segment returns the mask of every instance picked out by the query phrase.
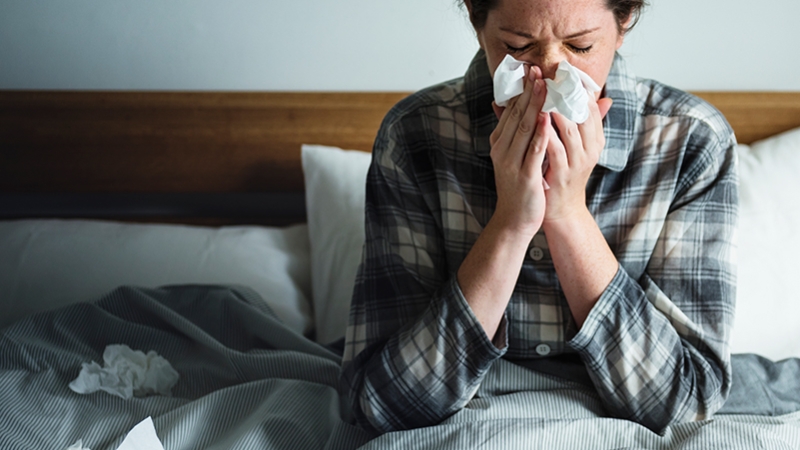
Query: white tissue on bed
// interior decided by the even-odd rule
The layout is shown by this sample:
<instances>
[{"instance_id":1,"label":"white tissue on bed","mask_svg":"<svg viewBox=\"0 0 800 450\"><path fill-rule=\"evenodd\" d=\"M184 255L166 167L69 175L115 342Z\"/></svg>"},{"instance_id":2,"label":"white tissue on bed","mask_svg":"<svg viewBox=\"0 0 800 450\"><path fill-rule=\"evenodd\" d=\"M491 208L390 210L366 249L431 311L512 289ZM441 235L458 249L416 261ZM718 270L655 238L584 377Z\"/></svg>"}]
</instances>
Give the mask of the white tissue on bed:
<instances>
[{"instance_id":1,"label":"white tissue on bed","mask_svg":"<svg viewBox=\"0 0 800 450\"><path fill-rule=\"evenodd\" d=\"M576 123L583 123L589 118L589 110L588 103L591 95L602 90L590 76L565 61L560 61L554 80L545 79L547 86L547 94L543 108L543 112L557 112ZM524 89L524 63L515 59L510 54L506 56L496 70L493 81L494 85L495 103L500 107L506 106L509 100L521 94Z\"/></svg>"},{"instance_id":2,"label":"white tissue on bed","mask_svg":"<svg viewBox=\"0 0 800 450\"><path fill-rule=\"evenodd\" d=\"M130 431L117 449L118 450L164 450L163 445L158 437L151 417L147 417ZM92 450L88 447L83 447L83 441L79 439L76 443L68 447L66 450Z\"/></svg>"},{"instance_id":3,"label":"white tissue on bed","mask_svg":"<svg viewBox=\"0 0 800 450\"><path fill-rule=\"evenodd\" d=\"M117 450L164 450L163 444L158 437L151 417L147 417L146 419L135 426L127 435Z\"/></svg>"},{"instance_id":4,"label":"white tissue on bed","mask_svg":"<svg viewBox=\"0 0 800 450\"><path fill-rule=\"evenodd\" d=\"M170 396L172 387L178 382L179 375L173 368L168 361L153 351L146 353L132 350L126 345L108 345L105 350L103 356L105 366L101 367L96 362L84 363L81 371L77 378L70 383L69 388L80 394L88 394L100 390L127 399L155 394Z\"/></svg>"},{"instance_id":5,"label":"white tissue on bed","mask_svg":"<svg viewBox=\"0 0 800 450\"><path fill-rule=\"evenodd\" d=\"M83 442L80 438L76 443L66 448L68 449L65 450L92 450L88 447L83 447Z\"/></svg>"}]
</instances>

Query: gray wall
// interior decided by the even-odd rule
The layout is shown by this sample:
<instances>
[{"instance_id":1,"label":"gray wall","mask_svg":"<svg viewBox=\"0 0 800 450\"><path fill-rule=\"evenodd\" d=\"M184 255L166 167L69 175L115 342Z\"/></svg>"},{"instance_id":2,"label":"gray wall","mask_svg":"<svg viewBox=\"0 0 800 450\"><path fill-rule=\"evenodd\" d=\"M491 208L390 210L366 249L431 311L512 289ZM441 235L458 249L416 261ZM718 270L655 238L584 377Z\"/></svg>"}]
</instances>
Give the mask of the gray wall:
<instances>
[{"instance_id":1,"label":"gray wall","mask_svg":"<svg viewBox=\"0 0 800 450\"><path fill-rule=\"evenodd\" d=\"M0 0L0 89L265 90L413 90L461 75L478 46L464 13L450 0ZM684 89L727 90L800 90L800 24L800 0L650 0L651 6L622 49L637 74L657 79Z\"/></svg>"}]
</instances>

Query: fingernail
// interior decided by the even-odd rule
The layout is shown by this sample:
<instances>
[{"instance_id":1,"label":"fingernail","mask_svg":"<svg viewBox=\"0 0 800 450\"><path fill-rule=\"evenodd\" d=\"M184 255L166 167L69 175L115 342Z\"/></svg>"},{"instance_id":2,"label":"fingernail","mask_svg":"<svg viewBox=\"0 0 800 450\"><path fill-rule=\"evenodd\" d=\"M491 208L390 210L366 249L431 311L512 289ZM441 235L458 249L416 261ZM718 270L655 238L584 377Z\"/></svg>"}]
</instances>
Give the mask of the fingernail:
<instances>
[{"instance_id":1,"label":"fingernail","mask_svg":"<svg viewBox=\"0 0 800 450\"><path fill-rule=\"evenodd\" d=\"M533 91L534 89L534 94L536 95L540 94L541 88L541 80L536 79L534 82L534 86Z\"/></svg>"}]
</instances>

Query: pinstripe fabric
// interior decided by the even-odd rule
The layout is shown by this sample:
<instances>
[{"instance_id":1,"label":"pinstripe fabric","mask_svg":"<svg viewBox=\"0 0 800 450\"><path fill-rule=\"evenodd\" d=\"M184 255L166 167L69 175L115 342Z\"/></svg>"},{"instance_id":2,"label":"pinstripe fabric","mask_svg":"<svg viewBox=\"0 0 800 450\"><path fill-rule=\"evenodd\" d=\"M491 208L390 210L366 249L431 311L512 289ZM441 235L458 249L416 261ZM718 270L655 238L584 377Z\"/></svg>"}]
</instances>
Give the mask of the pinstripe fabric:
<instances>
[{"instance_id":1,"label":"pinstripe fabric","mask_svg":"<svg viewBox=\"0 0 800 450\"><path fill-rule=\"evenodd\" d=\"M611 449L628 448L703 450L710 448L743 449L800 449L800 413L790 413L800 408L800 359L773 363L751 356L734 356L735 375L740 376L737 415L717 415L714 419L672 426L659 435L631 421L607 418L603 402L592 387L543 375L501 359L489 368L471 402L438 426L386 434L371 443L366 432L350 424L351 412L341 404L335 388L340 360L336 355L294 333L268 314L260 300L247 301L248 292L221 288L177 287L157 290L118 289L95 305L75 305L18 322L0 333L0 449L62 450L79 439L95 450L116 449L129 429L148 415L153 416L156 430L166 449L355 449L427 448L444 449L485 448ZM105 344L122 341L136 348L152 348L169 359L182 376L171 398L158 396L126 400L103 393L77 395L66 386L79 373L81 362L100 357ZM747 415L754 410L766 416Z\"/></svg>"},{"instance_id":2,"label":"pinstripe fabric","mask_svg":"<svg viewBox=\"0 0 800 450\"><path fill-rule=\"evenodd\" d=\"M159 437L167 449L353 449L366 442L371 436L349 423L349 412L340 405L338 388L339 356L295 333L269 313L261 300L239 287L236 291L221 287L174 287L161 289L119 288L96 304L82 304L24 319L0 333L0 449L62 450L80 439L93 450L116 449L129 430L147 416L152 416ZM99 361L106 344L124 343L135 349L155 350L171 362L181 377L171 397L155 396L126 400L100 392L83 396L69 390L68 383L78 375L82 362Z\"/></svg>"},{"instance_id":3,"label":"pinstripe fabric","mask_svg":"<svg viewBox=\"0 0 800 450\"><path fill-rule=\"evenodd\" d=\"M458 412L471 399L491 365L500 358L525 359L572 353L580 354L603 405L613 416L630 419L657 430L669 424L707 418L722 406L730 389L730 361L728 343L735 294L734 233L738 202L734 135L721 113L700 99L652 81L636 79L617 55L604 92L615 101L604 123L607 145L587 185L587 205L620 263L618 272L579 331L575 325L550 258L546 238L541 231L530 244L543 258L526 257L495 341L489 342L467 304L456 281L457 270L495 209L496 193L488 137L498 122L491 108L492 85L484 55L479 52L464 77L421 91L398 104L386 117L377 138L367 182L366 243L354 293L342 367L343 384L349 388L351 404L361 425L382 432L432 425Z\"/></svg>"},{"instance_id":4,"label":"pinstripe fabric","mask_svg":"<svg viewBox=\"0 0 800 450\"><path fill-rule=\"evenodd\" d=\"M499 360L488 372L483 384L475 397L466 407L437 426L387 433L362 446L362 450L420 449L453 450L468 449L496 450L541 448L550 450L639 449L657 450L760 449L800 449L800 412L774 417L747 415L719 415L712 419L671 425L661 433L656 433L634 422L603 417L602 402L595 391L586 387L548 377L522 368L504 360Z\"/></svg>"}]
</instances>

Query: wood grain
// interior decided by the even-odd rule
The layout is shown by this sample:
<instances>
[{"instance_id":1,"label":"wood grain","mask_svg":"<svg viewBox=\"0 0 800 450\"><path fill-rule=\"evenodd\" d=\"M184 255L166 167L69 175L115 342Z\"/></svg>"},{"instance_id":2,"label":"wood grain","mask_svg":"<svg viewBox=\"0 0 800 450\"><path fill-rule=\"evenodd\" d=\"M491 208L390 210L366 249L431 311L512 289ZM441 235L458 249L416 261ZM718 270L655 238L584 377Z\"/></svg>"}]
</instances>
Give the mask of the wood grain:
<instances>
[{"instance_id":1,"label":"wood grain","mask_svg":"<svg viewBox=\"0 0 800 450\"><path fill-rule=\"evenodd\" d=\"M303 180L300 162L301 143L315 143L369 151L382 118L390 108L406 94L398 93L169 93L75 92L0 92L0 192L247 192L302 191Z\"/></svg>"},{"instance_id":2,"label":"wood grain","mask_svg":"<svg viewBox=\"0 0 800 450\"><path fill-rule=\"evenodd\" d=\"M378 128L386 112L408 93L231 93L207 92L82 92L0 91L0 208L10 209L4 218L17 217L8 205L20 205L19 195L50 193L54 199L67 198L92 210L94 203L54 194L119 194L100 203L120 206L86 213L88 217L189 221L182 201L170 203L160 217L132 213L142 209L139 201L124 205L126 194L215 194L292 193L302 199L303 183L300 149L302 143L323 144L370 152ZM749 143L800 126L800 93L726 92L696 92L721 110L733 127L741 143ZM264 212L245 201L247 216L233 221L264 223L276 218L282 223L301 221L303 217L270 217L270 205L264 205ZM28 217L48 217L47 207L36 214L27 212ZM197 217L191 221L222 219L224 223L229 217ZM208 215L218 207L209 203Z\"/></svg>"},{"instance_id":3,"label":"wood grain","mask_svg":"<svg viewBox=\"0 0 800 450\"><path fill-rule=\"evenodd\" d=\"M760 92L695 92L695 94L715 105L726 117L733 128L740 143L748 144L800 126L800 93L774 92L770 93Z\"/></svg>"}]
</instances>

